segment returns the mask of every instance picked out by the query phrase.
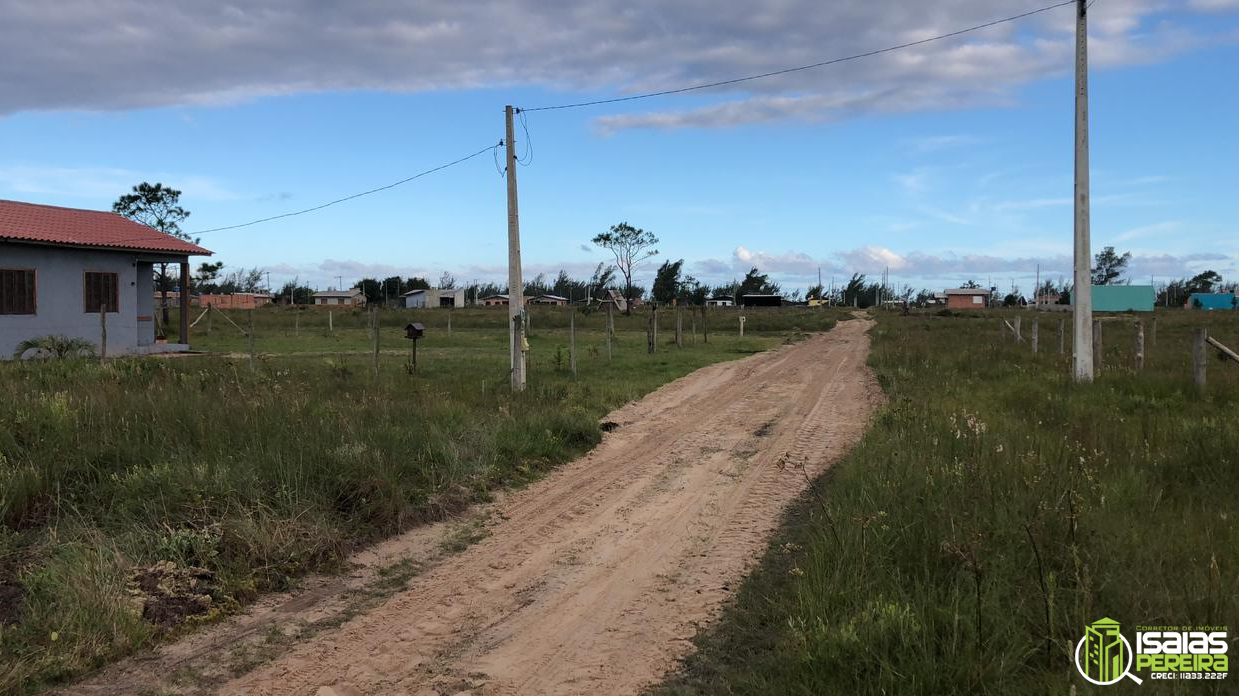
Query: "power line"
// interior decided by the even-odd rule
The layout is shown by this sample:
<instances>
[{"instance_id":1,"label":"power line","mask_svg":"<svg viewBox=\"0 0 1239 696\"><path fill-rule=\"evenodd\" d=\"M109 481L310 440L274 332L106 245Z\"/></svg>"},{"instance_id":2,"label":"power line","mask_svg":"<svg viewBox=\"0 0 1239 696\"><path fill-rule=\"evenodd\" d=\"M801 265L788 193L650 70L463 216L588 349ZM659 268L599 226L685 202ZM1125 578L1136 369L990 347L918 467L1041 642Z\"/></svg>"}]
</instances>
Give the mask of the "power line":
<instances>
[{"instance_id":1,"label":"power line","mask_svg":"<svg viewBox=\"0 0 1239 696\"><path fill-rule=\"evenodd\" d=\"M481 155L488 151L494 151L504 143L486 147L462 158L440 165L386 185L351 195L305 209L263 218L239 224L196 231L188 234L192 236L208 233L242 228L279 219L297 216L316 211L341 203L394 188L425 176L465 162Z\"/></svg>"},{"instance_id":2,"label":"power line","mask_svg":"<svg viewBox=\"0 0 1239 696\"><path fill-rule=\"evenodd\" d=\"M522 112L568 109L617 103L677 94L736 84L858 60L946 39L992 27L998 25L1019 20L1055 9L1076 4L1076 0L1069 0L1055 4L944 34L928 38L810 64L742 77L678 88L629 96L566 104L521 109Z\"/></svg>"}]
</instances>

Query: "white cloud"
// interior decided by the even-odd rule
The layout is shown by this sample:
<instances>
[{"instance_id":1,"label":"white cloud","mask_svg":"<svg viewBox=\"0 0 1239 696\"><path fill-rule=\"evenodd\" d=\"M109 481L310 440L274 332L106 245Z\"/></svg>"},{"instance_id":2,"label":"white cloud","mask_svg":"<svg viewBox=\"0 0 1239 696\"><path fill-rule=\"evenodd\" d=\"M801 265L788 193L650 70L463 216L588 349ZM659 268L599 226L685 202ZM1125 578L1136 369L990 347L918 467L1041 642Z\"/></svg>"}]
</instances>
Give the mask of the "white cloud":
<instances>
[{"instance_id":1,"label":"white cloud","mask_svg":"<svg viewBox=\"0 0 1239 696\"><path fill-rule=\"evenodd\" d=\"M234 200L241 197L211 178L193 175L181 175L165 172L142 172L120 168L98 167L66 167L23 165L0 165L0 186L16 193L76 198L113 199L129 191L134 185L143 181L161 181L174 188L189 192L194 199L210 201Z\"/></svg>"},{"instance_id":2,"label":"white cloud","mask_svg":"<svg viewBox=\"0 0 1239 696\"><path fill-rule=\"evenodd\" d=\"M1174 233L1180 230L1182 226L1181 222L1177 221L1166 221L1162 222L1133 228L1114 236L1113 239L1116 242L1123 242L1150 237L1163 236Z\"/></svg>"},{"instance_id":3,"label":"white cloud","mask_svg":"<svg viewBox=\"0 0 1239 696\"><path fill-rule=\"evenodd\" d=\"M913 251L900 253L881 246L867 246L835 252L818 257L801 251L763 252L739 246L728 260L708 259L687 260L684 272L710 285L724 284L741 277L754 266L789 290L816 284L819 267L825 283L859 273L873 280L889 269L892 284L931 288L954 286L970 278L984 283L988 278L1000 285L1011 280L1030 286L1039 266L1041 278L1070 278L1073 263L1070 254L1003 255L996 253L959 253L952 251ZM446 271L454 276L458 283L489 282L506 285L507 269L503 265L457 267L368 263L350 259L328 259L322 261L268 266L261 269L271 273L274 286L295 278L312 287L325 288L340 284L350 286L362 277L384 278L395 275L424 277L433 283ZM1236 256L1214 252L1177 255L1153 252L1134 252L1127 277L1139 283L1153 275L1159 278L1191 276L1209 268L1231 279L1239 274ZM528 282L541 273L551 279L562 269L575 278L588 278L594 272L595 262L527 263L522 270ZM648 267L633 280L648 287L652 280L653 270Z\"/></svg>"},{"instance_id":4,"label":"white cloud","mask_svg":"<svg viewBox=\"0 0 1239 696\"><path fill-rule=\"evenodd\" d=\"M800 252L789 252L774 254L761 251L751 251L742 245L734 249L732 270L742 274L755 266L763 271L777 274L783 277L791 277L804 278L815 277L819 269L827 271L840 270L835 262L816 260L808 254Z\"/></svg>"},{"instance_id":5,"label":"white cloud","mask_svg":"<svg viewBox=\"0 0 1239 696\"><path fill-rule=\"evenodd\" d=\"M1239 0L1189 0L1189 6L1195 9L1209 11L1216 11L1239 10Z\"/></svg>"},{"instance_id":6,"label":"white cloud","mask_svg":"<svg viewBox=\"0 0 1239 696\"><path fill-rule=\"evenodd\" d=\"M122 0L59 0L53 3L0 0L0 65L21 66L21 70L0 70L0 114L37 110L107 110L191 104L224 104L261 96L335 90L417 91L525 85L560 91L633 94L765 72L929 37L1027 10L1027 0L939 0L933 4L908 0L754 0L748 3L648 0L608 0L572 4L519 0L420 0L414 4L367 0L256 0L240 4L170 0L153 4ZM697 96L723 101L680 110L603 117L598 126L605 131L636 127L715 127L786 120L827 121L862 113L937 110L1010 102L1013 88L1039 78L1066 73L1071 65L1072 12L1064 8L968 35L853 62L744 83ZM1101 5L1093 18L1094 64L1102 67L1158 60L1200 43L1165 10L1182 7L1153 0L1127 0ZM1190 7L1204 12L1234 8L1231 0L1190 0Z\"/></svg>"}]
</instances>

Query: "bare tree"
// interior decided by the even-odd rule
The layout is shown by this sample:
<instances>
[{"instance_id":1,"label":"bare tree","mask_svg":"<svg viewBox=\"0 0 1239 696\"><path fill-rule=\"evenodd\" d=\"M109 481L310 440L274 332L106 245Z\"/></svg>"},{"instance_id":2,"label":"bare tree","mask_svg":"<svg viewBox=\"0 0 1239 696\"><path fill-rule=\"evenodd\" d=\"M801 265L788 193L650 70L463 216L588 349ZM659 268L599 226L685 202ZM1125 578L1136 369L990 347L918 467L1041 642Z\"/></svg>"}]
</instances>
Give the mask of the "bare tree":
<instances>
[{"instance_id":1,"label":"bare tree","mask_svg":"<svg viewBox=\"0 0 1239 696\"><path fill-rule=\"evenodd\" d=\"M616 267L625 280L626 313L631 314L633 299L633 287L632 278L634 271L641 263L658 254L657 250L652 247L660 242L653 233L631 226L626 221L613 226L606 232L599 234L592 239L593 243L612 252L616 262Z\"/></svg>"}]
</instances>

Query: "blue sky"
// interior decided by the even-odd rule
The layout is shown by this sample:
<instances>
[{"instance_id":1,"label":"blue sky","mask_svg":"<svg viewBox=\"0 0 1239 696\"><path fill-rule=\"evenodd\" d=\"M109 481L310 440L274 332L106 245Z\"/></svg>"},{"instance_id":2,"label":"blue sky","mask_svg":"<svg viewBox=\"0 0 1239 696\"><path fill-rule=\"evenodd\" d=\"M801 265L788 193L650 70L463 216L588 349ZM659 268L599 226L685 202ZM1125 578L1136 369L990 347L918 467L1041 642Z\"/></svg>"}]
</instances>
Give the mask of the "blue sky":
<instances>
[{"instance_id":1,"label":"blue sky","mask_svg":"<svg viewBox=\"0 0 1239 696\"><path fill-rule=\"evenodd\" d=\"M271 17L217 18L240 23L264 49L229 48L237 27L199 21L180 38L173 29L192 19L174 13L91 27L39 14L32 2L0 2L1 23L33 42L26 47L0 40L0 62L11 63L22 51L23 73L0 75L0 191L0 198L101 209L137 182L156 179L183 191L191 231L236 224L317 204L409 176L499 142L504 103L533 107L726 78L866 50L1039 7L1025 2L944 2L950 11L923 18L919 2L840 3L837 19L811 2L799 7L825 28L799 36L802 17L784 7L724 21L703 1L669 15L635 3L541 16L497 56L465 31L479 20L425 7L417 17L394 17L366 2L326 12L354 30L324 57ZM686 259L686 271L710 283L725 282L754 264L790 288L805 287L817 278L889 270L894 283L941 289L971 278L1029 290L1037 263L1051 279L1070 274L1073 122L1070 39L1072 11L1064 7L1021 23L882 57L779 78L774 84L580 109L528 113L533 162L519 170L525 277L560 269L584 276L608 256L588 239L621 220L656 232L662 258ZM1239 280L1239 198L1236 185L1239 42L1239 1L1129 2L1099 0L1093 10L1095 68L1091 76L1093 243L1132 252L1134 280L1175 277L1211 268ZM454 273L458 280L503 280L507 260L504 184L490 153L403 186L312 214L201 236L227 266L267 268L275 285L293 277L322 288L366 275ZM128 47L96 73L88 56L111 42ZM169 40L189 46L168 66L152 66ZM644 37L610 51L611 35ZM37 44L67 42L65 50L42 52ZM763 48L774 31L779 48Z\"/></svg>"}]
</instances>

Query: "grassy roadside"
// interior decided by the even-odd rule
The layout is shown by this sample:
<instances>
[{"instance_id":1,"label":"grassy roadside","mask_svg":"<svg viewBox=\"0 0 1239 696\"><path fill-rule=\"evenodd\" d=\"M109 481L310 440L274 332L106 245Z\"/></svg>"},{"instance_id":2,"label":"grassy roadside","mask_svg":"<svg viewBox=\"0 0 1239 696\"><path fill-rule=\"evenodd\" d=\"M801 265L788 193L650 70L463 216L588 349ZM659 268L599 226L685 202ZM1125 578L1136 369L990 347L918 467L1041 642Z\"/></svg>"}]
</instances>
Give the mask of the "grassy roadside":
<instances>
[{"instance_id":1,"label":"grassy roadside","mask_svg":"<svg viewBox=\"0 0 1239 696\"><path fill-rule=\"evenodd\" d=\"M523 484L599 441L599 420L605 413L701 366L776 346L797 329L829 329L830 313L774 312L746 328L746 337L712 329L709 341L670 347L672 325L664 323L657 355L646 355L642 318L622 319L613 362L607 360L598 317L584 320L577 331L578 374L574 379L567 362L567 315L534 316L529 391L516 396L507 391L507 340L504 312L455 312L452 337L436 326L419 348L419 373L405 371L407 345L397 329L417 313L384 312L380 373L372 374L363 316L342 314L332 333L277 310L255 312L260 356L251 369L248 358L201 357L0 364L0 538L0 693L25 694L124 655L159 638L234 611L263 592L285 588L304 572L336 568L351 549L486 498L494 488ZM210 337L201 331L195 347L224 351L243 349L245 341L231 325L224 331L217 317ZM426 324L445 316L425 313Z\"/></svg>"},{"instance_id":2,"label":"grassy roadside","mask_svg":"<svg viewBox=\"0 0 1239 696\"><path fill-rule=\"evenodd\" d=\"M1229 625L1232 657L1239 620L1239 427L1239 366L1210 360L1210 390L1202 397L1192 389L1188 335L1201 322L1226 344L1239 344L1239 322L1234 317L1179 313L1160 315L1157 344L1150 347L1146 371L1137 377L1130 368L1132 329L1129 322L1107 324L1106 366L1094 385L1076 387L1067 378L1067 360L1055 354L1030 355L1027 344L999 343L996 318L882 316L870 360L890 400L859 446L818 482L816 491L801 501L718 625L697 638L698 652L653 694L1045 694L1091 687L1076 675L1070 656L1086 624L1108 615L1129 630L1137 624ZM1160 693L1224 693L1235 687L1233 673L1226 682L1167 682L1151 684ZM1042 323L1042 346L1056 351L1056 317ZM1151 687L1113 686L1117 693Z\"/></svg>"}]
</instances>

